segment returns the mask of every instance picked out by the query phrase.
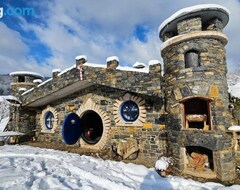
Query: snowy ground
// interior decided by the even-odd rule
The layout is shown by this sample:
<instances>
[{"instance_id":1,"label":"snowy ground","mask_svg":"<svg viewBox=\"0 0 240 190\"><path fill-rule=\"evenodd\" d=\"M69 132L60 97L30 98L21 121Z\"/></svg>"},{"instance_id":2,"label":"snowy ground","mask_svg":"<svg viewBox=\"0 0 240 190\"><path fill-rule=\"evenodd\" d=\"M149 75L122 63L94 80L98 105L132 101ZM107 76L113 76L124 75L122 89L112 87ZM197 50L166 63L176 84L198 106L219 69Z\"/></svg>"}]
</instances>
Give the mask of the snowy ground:
<instances>
[{"instance_id":1,"label":"snowy ground","mask_svg":"<svg viewBox=\"0 0 240 190\"><path fill-rule=\"evenodd\" d=\"M67 189L82 189L86 190L91 189L111 189L115 190L119 189L123 190L134 189L144 189L149 190L154 189L158 190L165 189L182 189L186 190L209 189L231 189L238 190L240 189L240 185L236 185L229 187L224 187L223 185L215 183L201 183L177 177L170 176L166 178L162 178L152 169L148 169L142 165L128 164L121 162L106 161L87 156L82 156L75 154L47 149L43 149L26 146L12 146L7 145L0 147L0 190L9 189L15 190L28 189L34 190L37 189L56 189L60 190Z\"/></svg>"}]
</instances>

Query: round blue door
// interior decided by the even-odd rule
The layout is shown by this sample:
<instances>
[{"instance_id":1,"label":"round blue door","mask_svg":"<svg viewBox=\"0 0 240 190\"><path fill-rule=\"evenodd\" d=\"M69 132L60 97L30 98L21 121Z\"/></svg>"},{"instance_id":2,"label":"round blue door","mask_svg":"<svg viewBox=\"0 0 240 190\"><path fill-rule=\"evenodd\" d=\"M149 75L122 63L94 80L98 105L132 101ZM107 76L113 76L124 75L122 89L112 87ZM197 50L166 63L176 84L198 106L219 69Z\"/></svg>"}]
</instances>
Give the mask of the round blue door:
<instances>
[{"instance_id":1,"label":"round blue door","mask_svg":"<svg viewBox=\"0 0 240 190\"><path fill-rule=\"evenodd\" d=\"M75 113L71 113L66 116L62 126L62 136L65 143L71 145L75 144L79 139L81 135L82 131L81 123L80 120L79 116Z\"/></svg>"}]
</instances>

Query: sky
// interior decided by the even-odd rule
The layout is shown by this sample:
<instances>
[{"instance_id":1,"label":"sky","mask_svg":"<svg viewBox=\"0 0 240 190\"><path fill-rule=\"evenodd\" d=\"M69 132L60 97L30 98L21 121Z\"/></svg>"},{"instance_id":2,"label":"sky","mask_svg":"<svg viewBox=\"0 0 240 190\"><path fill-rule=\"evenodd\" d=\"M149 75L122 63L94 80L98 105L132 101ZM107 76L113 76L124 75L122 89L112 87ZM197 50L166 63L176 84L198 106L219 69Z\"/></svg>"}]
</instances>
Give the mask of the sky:
<instances>
[{"instance_id":1,"label":"sky","mask_svg":"<svg viewBox=\"0 0 240 190\"><path fill-rule=\"evenodd\" d=\"M64 69L75 64L75 57L79 55L86 55L89 63L106 64L107 57L112 56L118 56L122 66L131 66L136 62L148 63L149 60L156 59L162 61L160 54L160 47L162 43L158 36L158 27L163 21L180 9L193 5L214 3L225 6L231 12L230 16L230 20L224 31L229 38L229 42L226 47L227 53L227 62L229 71L233 71L240 67L240 48L239 44L240 40L240 0L150 0L146 1L134 0L119 0L117 1L109 0L29 0L0 0L0 9L4 14L0 20L0 74L7 74L14 71L20 71L24 70L37 72L46 76L51 76L52 69ZM7 15L5 11L9 9L17 9L32 8L35 14L25 15Z\"/></svg>"}]
</instances>

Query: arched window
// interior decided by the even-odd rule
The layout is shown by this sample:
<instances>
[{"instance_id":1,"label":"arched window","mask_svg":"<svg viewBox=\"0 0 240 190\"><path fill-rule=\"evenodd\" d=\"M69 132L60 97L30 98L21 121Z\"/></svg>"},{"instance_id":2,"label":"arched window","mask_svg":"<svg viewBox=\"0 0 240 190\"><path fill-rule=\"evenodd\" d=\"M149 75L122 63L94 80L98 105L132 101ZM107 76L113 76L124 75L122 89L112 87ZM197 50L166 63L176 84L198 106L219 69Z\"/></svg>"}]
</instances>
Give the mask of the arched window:
<instances>
[{"instance_id":1,"label":"arched window","mask_svg":"<svg viewBox=\"0 0 240 190\"><path fill-rule=\"evenodd\" d=\"M185 53L185 68L199 67L200 65L199 57L199 53L198 52L194 50L191 50Z\"/></svg>"}]
</instances>

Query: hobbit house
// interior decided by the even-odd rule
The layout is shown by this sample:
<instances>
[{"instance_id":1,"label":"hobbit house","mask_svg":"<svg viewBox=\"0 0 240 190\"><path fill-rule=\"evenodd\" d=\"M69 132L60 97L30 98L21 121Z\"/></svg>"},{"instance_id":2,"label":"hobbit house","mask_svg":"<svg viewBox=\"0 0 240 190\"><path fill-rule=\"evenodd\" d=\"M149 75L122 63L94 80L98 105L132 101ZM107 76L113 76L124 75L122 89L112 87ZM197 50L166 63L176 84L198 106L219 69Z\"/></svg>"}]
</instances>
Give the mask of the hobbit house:
<instances>
[{"instance_id":1,"label":"hobbit house","mask_svg":"<svg viewBox=\"0 0 240 190\"><path fill-rule=\"evenodd\" d=\"M112 151L123 159L139 159L139 163L147 162L153 164L161 155L171 155L174 161L172 172L176 175L193 176L208 179L218 179L224 182L232 182L236 177L236 160L240 158L239 141L239 131L232 132L227 130L234 122L228 108L229 104L228 89L226 75L227 71L225 47L228 40L223 31L229 20L229 13L224 7L217 5L201 5L180 10L161 24L159 28L159 36L163 43L161 47L161 55L163 59L163 73L160 62L155 60L149 61L148 66L137 62L133 68L120 67L118 57L109 57L105 65L87 63L87 56L76 56L76 63L71 67L63 71L53 70L52 77L42 82L43 76L36 73L26 72L11 72L12 80L11 88L14 96L18 97L21 102L21 107L12 111L12 115L18 115L18 127L20 131L31 136L37 142L76 148L90 152Z\"/></svg>"}]
</instances>

